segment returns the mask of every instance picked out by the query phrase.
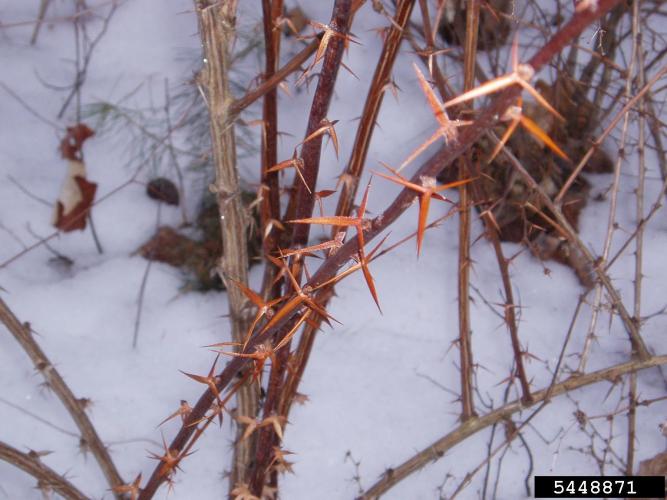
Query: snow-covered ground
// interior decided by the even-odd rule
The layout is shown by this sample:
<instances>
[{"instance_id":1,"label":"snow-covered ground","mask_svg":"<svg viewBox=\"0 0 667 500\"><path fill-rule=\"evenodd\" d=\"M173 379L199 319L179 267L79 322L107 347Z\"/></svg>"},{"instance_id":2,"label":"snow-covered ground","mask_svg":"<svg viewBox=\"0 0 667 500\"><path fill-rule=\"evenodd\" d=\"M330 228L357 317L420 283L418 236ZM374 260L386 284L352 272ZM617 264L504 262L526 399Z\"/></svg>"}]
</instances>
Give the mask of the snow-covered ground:
<instances>
[{"instance_id":1,"label":"snow-covered ground","mask_svg":"<svg viewBox=\"0 0 667 500\"><path fill-rule=\"evenodd\" d=\"M149 475L156 463L147 456L160 450L163 436L169 442L178 427L176 419L156 428L184 399L194 404L203 388L180 372L207 373L214 356L201 346L230 339L225 293L184 292L181 274L167 265L152 264L146 287L137 349L132 348L137 299L147 261L134 253L154 232L158 204L144 195L145 183L156 171L150 163L142 166L134 182L125 185L142 165L137 153L126 146L124 130L95 135L84 147L89 179L98 184L98 201L92 214L105 253L98 254L90 230L62 234L48 241L49 247L73 261L66 263L41 244L0 269L1 296L22 321L29 321L39 343L78 397L92 398L89 414L125 480ZM345 499L358 495L357 471L363 488L458 425L458 350L451 344L457 337L457 222L455 218L427 233L419 260L412 240L375 262L372 267L384 315L379 315L360 274L341 282L329 312L343 323L319 334L300 392L309 396L307 404L293 408L283 447L293 452L294 474L280 478L282 499ZM67 167L57 149L65 127L76 123L74 102L60 120L56 117L69 91L52 88L71 84L74 77L73 2L52 1L36 45L29 41L38 3L1 0L0 5L0 85L0 262L5 262L51 233L52 204L57 196ZM105 100L131 107L163 107L165 78L174 95L189 84L199 48L196 17L188 0L134 0L121 2L90 62L81 101L84 106ZM92 498L112 497L95 461L79 449L74 424L4 326L0 332L0 440L22 450L53 451L41 459ZM611 413L619 402L619 387L604 382L553 400L522 432L529 449L516 439L504 456L501 470L494 459L490 482L499 474L497 498L526 498L524 480L531 466L533 474L597 474L599 470L589 450L591 426L581 431L573 413L578 407L590 416ZM533 388L547 387L582 288L571 270L549 261L550 275L525 251L513 260L511 270L520 312L520 338L535 358L526 363ZM502 313L501 283L493 249L481 238L473 246L472 324L478 412L488 412L483 403L501 406L513 356L506 327L482 297ZM352 145L356 123L382 42L372 29L387 22L366 5L357 16L353 30L362 46L351 45L345 61L360 79L341 71L329 117L336 120L341 152L338 162L330 144L325 149L319 189L333 189ZM405 44L393 76L401 91L399 100L386 96L367 162L369 171L384 161L395 165L435 130L436 123L420 91L410 63L415 57ZM228 419L221 429L211 426L177 474L174 491L160 490L157 498L211 499L225 496L233 433ZM438 498L440 484L446 497L469 472L485 460L490 433L488 429L473 436L390 491L386 499ZM645 237L643 314L659 312L667 303L666 222L661 213L649 223ZM281 157L287 158L304 133L310 94L291 79L292 94L280 96ZM621 322L603 311L588 370L626 361L629 344ZM638 408L637 462L663 451L665 444L657 425L665 419L665 403ZM618 232L611 255L635 227L636 162L626 163L619 195ZM0 461L0 499L42 498L33 478ZM599 253L605 236L609 202L590 202L581 219L581 238ZM601 435L593 439L599 452L602 438L612 435L614 450L624 457L627 419L621 414L610 423L603 418L593 421ZM633 244L611 271L629 308L633 297ZM397 185L374 179L368 210L379 214L399 191ZM666 382L656 368L639 374L640 399L663 397ZM642 324L643 335L656 354L662 353L665 317L659 313ZM392 227L391 242L414 232L418 209L414 205ZM583 344L591 308L584 307L567 352L577 353ZM202 173L187 171L187 212L193 217ZM247 184L256 183L260 164L256 153L244 156L240 169ZM301 2L309 17L325 23L330 17L330 2ZM242 25L249 30L261 20L259 2L242 2ZM657 198L661 176L650 156L646 200ZM182 221L180 208L162 208L161 223L176 226ZM474 498L481 496L483 470L459 497ZM604 192L611 183L611 175L590 177L594 193ZM241 75L260 73L257 57L243 61ZM88 2L96 15L107 13L109 1ZM430 220L445 214L447 205L433 202ZM94 16L86 21L93 37L102 25ZM255 266L250 281L258 288L262 271ZM475 215L472 237L480 236L483 226ZM518 245L504 244L507 256L521 250ZM283 47L288 55L299 47L292 41ZM324 207L330 214L336 202L329 198ZM519 395L515 386L506 397L511 401ZM570 356L565 362L574 369L578 360ZM247 120L258 117L258 108L252 108Z\"/></svg>"}]
</instances>

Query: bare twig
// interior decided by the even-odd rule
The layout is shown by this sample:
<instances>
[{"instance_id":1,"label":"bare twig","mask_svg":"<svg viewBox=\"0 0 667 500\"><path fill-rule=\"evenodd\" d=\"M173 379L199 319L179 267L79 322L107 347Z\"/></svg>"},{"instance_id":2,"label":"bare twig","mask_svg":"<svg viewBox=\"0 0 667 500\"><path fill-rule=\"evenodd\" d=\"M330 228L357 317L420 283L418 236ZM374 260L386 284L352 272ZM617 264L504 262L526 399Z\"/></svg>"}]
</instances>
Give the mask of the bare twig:
<instances>
[{"instance_id":1,"label":"bare twig","mask_svg":"<svg viewBox=\"0 0 667 500\"><path fill-rule=\"evenodd\" d=\"M45 425L50 427L62 433L78 439L80 437L79 433L73 432L58 426L52 422L44 418L39 415L34 413L3 398L0 398L0 402L44 424Z\"/></svg>"},{"instance_id":2,"label":"bare twig","mask_svg":"<svg viewBox=\"0 0 667 500\"><path fill-rule=\"evenodd\" d=\"M22 106L31 114L38 119L56 130L61 131L65 128L62 125L43 116L29 104L13 90L3 82L0 82L0 86Z\"/></svg>"},{"instance_id":3,"label":"bare twig","mask_svg":"<svg viewBox=\"0 0 667 500\"><path fill-rule=\"evenodd\" d=\"M545 207L552 212L560 230L567 238L582 254L593 268L595 273L610 297L612 305L618 311L630 339L633 353L643 359L648 359L650 355L639 333L637 325L628 312L604 267L599 264L598 260L589 249L581 240L576 231L567 220L560 209L552 202L550 197L526 170L519 160L508 150L504 148L503 152L507 157L514 168L528 187L536 193ZM497 141L494 135L492 138Z\"/></svg>"},{"instance_id":4,"label":"bare twig","mask_svg":"<svg viewBox=\"0 0 667 500\"><path fill-rule=\"evenodd\" d=\"M75 78L70 91L57 115L58 119L62 118L72 99L80 94L80 90L84 83L87 76L87 71L95 49L106 33L108 29L110 22L118 7L117 1L112 1L109 11L103 21L102 27L94 39L86 46L86 50L83 56L83 61L77 59L76 66L76 71ZM80 47L78 37L79 15L74 17L74 23L77 39L76 47L78 52ZM82 4L77 3L77 14L86 9L78 9Z\"/></svg>"},{"instance_id":5,"label":"bare twig","mask_svg":"<svg viewBox=\"0 0 667 500\"><path fill-rule=\"evenodd\" d=\"M143 302L147 283L153 260L153 259L149 257L142 277L137 300L137 309L135 317L132 346L135 350L137 346L143 309Z\"/></svg>"},{"instance_id":6,"label":"bare twig","mask_svg":"<svg viewBox=\"0 0 667 500\"><path fill-rule=\"evenodd\" d=\"M95 13L95 11L99 10L109 5L116 5L120 6L128 0L107 0L98 3L91 7L66 16L51 17L42 20L42 23L70 22L77 18L90 15ZM20 21L6 24L0 23L0 28L5 29L32 25L36 25L37 21L33 19L25 21Z\"/></svg>"},{"instance_id":7,"label":"bare twig","mask_svg":"<svg viewBox=\"0 0 667 500\"><path fill-rule=\"evenodd\" d=\"M30 42L30 45L34 45L36 43L38 35L44 20L48 7L50 3L50 0L41 0L37 19Z\"/></svg>"},{"instance_id":8,"label":"bare twig","mask_svg":"<svg viewBox=\"0 0 667 500\"><path fill-rule=\"evenodd\" d=\"M636 216L638 226L644 218L644 201L646 172L645 151L646 146L645 133L646 120L645 116L647 96L639 101L638 134L638 184L636 190ZM630 375L628 397L629 402L626 464L625 474L630 475L634 474L635 442L636 429L637 379L637 375L634 373ZM644 227L638 227L637 230L635 256L634 303L633 313L635 321L641 326L641 310L643 267L643 243ZM642 30L639 15L639 1L633 4L633 19L632 23L633 41L633 48L637 63L638 84L641 88L645 85L644 51L642 40Z\"/></svg>"},{"instance_id":9,"label":"bare twig","mask_svg":"<svg viewBox=\"0 0 667 500\"><path fill-rule=\"evenodd\" d=\"M166 142L167 149L177 176L178 182L179 196L182 218L182 225L188 225L186 196L184 178L182 170L177 157L175 149L176 149L172 139L174 128L171 118L171 99L169 89L169 82L166 78L164 84L165 99L164 112L167 125Z\"/></svg>"},{"instance_id":10,"label":"bare twig","mask_svg":"<svg viewBox=\"0 0 667 500\"><path fill-rule=\"evenodd\" d=\"M230 112L234 116L262 97L268 92L276 87L291 74L299 69L304 62L313 54L317 51L322 34L319 34L318 37L309 44L280 69L264 81L256 88L247 92L245 95L238 99L232 104Z\"/></svg>"}]
</instances>

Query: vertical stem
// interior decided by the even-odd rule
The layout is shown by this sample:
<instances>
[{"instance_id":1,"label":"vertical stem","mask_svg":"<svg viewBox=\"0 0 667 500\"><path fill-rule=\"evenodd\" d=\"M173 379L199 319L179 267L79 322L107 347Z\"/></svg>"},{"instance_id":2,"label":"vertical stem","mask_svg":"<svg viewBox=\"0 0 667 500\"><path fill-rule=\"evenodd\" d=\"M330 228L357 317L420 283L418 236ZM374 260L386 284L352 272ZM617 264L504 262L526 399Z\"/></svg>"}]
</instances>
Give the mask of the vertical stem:
<instances>
[{"instance_id":1,"label":"vertical stem","mask_svg":"<svg viewBox=\"0 0 667 500\"><path fill-rule=\"evenodd\" d=\"M261 200L260 211L261 233L263 241L263 250L265 255L273 254L277 250L280 237L273 221L280 220L280 189L278 172L268 173L266 171L278 162L278 131L277 90L275 86L264 95L263 108L261 158ZM263 26L265 45L265 69L263 78L265 82L276 74L279 59L281 30L276 28L273 21L283 14L283 0L262 0ZM272 300L280 294L281 280L275 281L276 267L267 263L264 268L262 295L265 301ZM246 439L253 452L253 461L256 466L258 434L254 433ZM276 385L279 369L277 357L271 366L270 385ZM249 473L244 479L244 483L250 482L252 478ZM241 438L241 428L236 437ZM265 405L270 403L267 398Z\"/></svg>"},{"instance_id":2,"label":"vertical stem","mask_svg":"<svg viewBox=\"0 0 667 500\"><path fill-rule=\"evenodd\" d=\"M182 217L181 225L185 226L188 225L186 196L183 173L178 161L175 150L173 140L173 135L174 129L171 118L171 99L169 89L169 82L166 77L164 83L165 103L164 108L166 123L167 121L167 150L177 176L178 182L178 191Z\"/></svg>"},{"instance_id":3,"label":"vertical stem","mask_svg":"<svg viewBox=\"0 0 667 500\"><path fill-rule=\"evenodd\" d=\"M46 12L50 3L50 0L41 0L38 15L37 21L30 41L30 45L35 45L40 30L45 18Z\"/></svg>"},{"instance_id":4,"label":"vertical stem","mask_svg":"<svg viewBox=\"0 0 667 500\"><path fill-rule=\"evenodd\" d=\"M623 113L623 122L619 144L618 157L615 163L613 181L611 189L610 204L607 231L601 256L596 264L600 269L604 269L607 263L616 226L616 212L621 173L621 166L625 158L625 149L630 118L630 108ZM578 371L583 372L585 368L595 334L595 327L598 316L598 310L601 306L602 288L605 282L596 284L596 293L591 322L580 360ZM633 354L645 358L649 356L645 346L636 339L641 339L639 331L639 326L635 318L630 318L628 312L619 304L618 311L631 335L631 341ZM633 36L632 51L627 73L624 92L629 101L632 97L632 82L637 60L637 37ZM610 289L606 287L613 301L614 297ZM635 34L635 22L633 22L633 35Z\"/></svg>"},{"instance_id":5,"label":"vertical stem","mask_svg":"<svg viewBox=\"0 0 667 500\"><path fill-rule=\"evenodd\" d=\"M278 238L277 232L274 226L267 235L267 229L272 221L280 219L280 189L278 172L267 173L268 169L278 163L278 140L277 88L273 88L264 95L263 106L263 125L261 159L261 196L262 200L260 214L264 253L269 254L276 249ZM275 29L274 22L282 13L283 7L283 0L262 0L263 24L265 47L265 68L263 78L265 82L275 75L279 59L281 30ZM266 301L274 297L269 290L275 274L275 267L267 265L265 269L263 283L263 294Z\"/></svg>"},{"instance_id":6,"label":"vertical stem","mask_svg":"<svg viewBox=\"0 0 667 500\"><path fill-rule=\"evenodd\" d=\"M523 400L527 405L533 401L528 380L525 369L518 332L517 320L515 310L516 305L513 296L512 283L510 277L508 260L504 255L499 234L493 221L491 213L485 209L481 214L485 227L487 237L493 246L500 271L505 296L504 311L504 319L510 333L510 338L516 365L516 373L522 390ZM474 183L472 187L473 202L483 204L490 196L485 191L483 183ZM490 204L486 203L488 210Z\"/></svg>"},{"instance_id":7,"label":"vertical stem","mask_svg":"<svg viewBox=\"0 0 667 500\"><path fill-rule=\"evenodd\" d=\"M459 188L460 205L459 220L459 247L458 292L459 338L461 382L462 421L475 416L472 387L473 371L470 320L469 287L470 251L470 227L471 219L469 186L465 184ZM467 0L466 15L466 33L464 55L464 92L474 87L474 75L477 46L477 36L479 24L479 0ZM459 179L464 179L470 176L468 166L470 158L469 154L459 160Z\"/></svg>"},{"instance_id":8,"label":"vertical stem","mask_svg":"<svg viewBox=\"0 0 667 500\"><path fill-rule=\"evenodd\" d=\"M337 216L349 216L351 212L373 133L384 95L390 82L391 74L401 43L404 31L416 0L400 0L397 5L394 20L387 34L364 105L348 165L344 173L349 182L343 182L336 212ZM294 355L294 369L288 373L279 405L279 414L287 416L289 412L308 361L318 327L307 324L302 333L297 350ZM335 293L332 286L317 295L324 308ZM336 235L337 228L332 228L332 237ZM321 322L319 317L317 323Z\"/></svg>"},{"instance_id":9,"label":"vertical stem","mask_svg":"<svg viewBox=\"0 0 667 500\"><path fill-rule=\"evenodd\" d=\"M322 122L326 118L342 56L344 43L344 38L347 34L351 0L336 0L330 27L338 36L332 36L329 41L327 51L323 61L319 80L310 111L307 129L305 137L307 137L322 126ZM314 192L315 192L323 137L320 136L304 144L301 151L301 157L303 161L303 177L306 185L296 176L292 187L296 188L296 199L295 218L306 218L312 215L315 201ZM295 224L292 231L291 246L295 247L307 244L310 230L310 224Z\"/></svg>"},{"instance_id":10,"label":"vertical stem","mask_svg":"<svg viewBox=\"0 0 667 500\"><path fill-rule=\"evenodd\" d=\"M350 158L344 174L349 182L343 182L341 192L336 211L336 215L348 216L351 212L371 140L387 86L391 83L391 72L393 68L403 35L404 29L410 17L415 0L400 0L397 5L394 20L387 34L379 60L375 67L373 78L364 105L359 126L357 130ZM338 230L335 226L332 230L332 238Z\"/></svg>"},{"instance_id":11,"label":"vertical stem","mask_svg":"<svg viewBox=\"0 0 667 500\"><path fill-rule=\"evenodd\" d=\"M483 211L481 215L486 228L486 233L494 248L502 280L505 295L504 316L509 331L516 364L516 373L522 389L523 398L526 403L533 401L522 357L517 324L511 279L510 280L508 260L504 257L499 235L488 212ZM425 37L427 45L427 53L435 48L426 0L420 0L420 5L422 12ZM439 69L437 62L433 61L430 68L435 85L444 102L450 98L446 88L446 82ZM483 183L472 183L471 188L471 193L473 204L483 203L490 198L484 191ZM428 57L422 56L422 60L425 64L429 63Z\"/></svg>"},{"instance_id":12,"label":"vertical stem","mask_svg":"<svg viewBox=\"0 0 667 500\"><path fill-rule=\"evenodd\" d=\"M639 101L639 111L638 126L639 130L638 145L638 184L636 190L636 216L638 225L636 239L635 262L634 298L633 318L638 329L641 327L641 302L643 258L644 210L644 195L646 167L645 160L645 126L646 96ZM637 389L637 373L631 373L629 377L629 395L628 426L626 466L626 475L632 475L634 471L636 419ZM638 67L637 84L640 89L645 85L645 76L641 26L639 16L641 5L640 0L636 0L633 4L633 19L632 26L634 55L637 59Z\"/></svg>"},{"instance_id":13,"label":"vertical stem","mask_svg":"<svg viewBox=\"0 0 667 500\"><path fill-rule=\"evenodd\" d=\"M333 34L329 38L311 108L305 137L308 137L321 127L326 118L331 101L342 56L351 16L351 0L336 0L333 9L332 17L328 27ZM293 187L294 218L309 218L313 213L317 180L319 169L322 144L322 135L304 143L301 150L301 158L303 162L303 182L299 176L295 176ZM260 497L266 481L268 469L277 440L274 430L268 426L258 430L254 468L250 484L251 492ZM264 419L270 416L275 412L278 405L290 348L289 342L277 354L271 369L266 399L263 410ZM311 226L307 224L293 224L290 247L301 247L307 245ZM290 263L297 282L301 281L303 270L300 260L295 258Z\"/></svg>"},{"instance_id":14,"label":"vertical stem","mask_svg":"<svg viewBox=\"0 0 667 500\"><path fill-rule=\"evenodd\" d=\"M200 76L200 82L206 93L209 112L213 154L216 173L216 184L222 237L223 255L220 260L219 271L227 289L232 330L232 337L235 342L243 343L250 321L246 305L247 300L239 288L228 280L233 279L248 286L248 265L247 238L248 218L242 201L236 165L235 137L233 123L234 117L229 110L234 100L229 89L229 74L232 49L235 38L235 19L238 0L227 0L211 3L206 0L198 0L196 4L205 59L205 66ZM244 482L246 473L254 457L250 440L239 441L236 446L230 479L230 490L234 488L237 482ZM256 418L259 396L257 384L245 384L237 393L238 415Z\"/></svg>"}]
</instances>

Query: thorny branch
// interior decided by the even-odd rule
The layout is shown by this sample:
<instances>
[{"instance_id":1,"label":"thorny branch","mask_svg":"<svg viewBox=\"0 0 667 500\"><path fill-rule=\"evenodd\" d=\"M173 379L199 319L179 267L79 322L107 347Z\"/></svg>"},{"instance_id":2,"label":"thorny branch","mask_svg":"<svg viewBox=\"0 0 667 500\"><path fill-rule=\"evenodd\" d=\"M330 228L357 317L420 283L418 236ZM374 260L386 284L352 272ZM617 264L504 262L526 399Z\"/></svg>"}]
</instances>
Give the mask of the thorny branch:
<instances>
[{"instance_id":1,"label":"thorny branch","mask_svg":"<svg viewBox=\"0 0 667 500\"><path fill-rule=\"evenodd\" d=\"M459 219L458 288L458 309L459 331L458 347L460 355L461 391L461 400L462 408L461 419L464 421L476 415L473 394L473 363L471 337L470 298L471 238L471 193L469 185L463 184L459 189L459 202L460 206ZM464 92L471 90L474 86L475 79L474 70L477 57L477 35L479 30L480 0L466 0L466 34L464 44ZM458 179L463 180L471 177L471 155L469 150L458 159Z\"/></svg>"},{"instance_id":2,"label":"thorny branch","mask_svg":"<svg viewBox=\"0 0 667 500\"><path fill-rule=\"evenodd\" d=\"M415 472L437 459L442 457L446 452L472 435L494 424L510 418L513 414L579 388L604 381L612 381L621 376L650 368L667 364L667 355L652 357L644 361L632 361L593 372L583 375L575 374L560 382L538 391L532 393L533 402L527 406L519 400L514 401L483 416L470 419L396 467L391 468L391 473L386 475L367 490L358 498L366 500L376 499L393 486Z\"/></svg>"},{"instance_id":3,"label":"thorny branch","mask_svg":"<svg viewBox=\"0 0 667 500\"><path fill-rule=\"evenodd\" d=\"M71 416L81 433L81 441L88 447L98 463L111 488L122 486L123 482L112 460L107 448L101 440L86 413L79 399L75 397L69 387L34 339L29 324L22 324L0 297L0 319L28 355L36 368L44 378L49 386L59 398ZM122 495L114 495L120 500Z\"/></svg>"},{"instance_id":4,"label":"thorny branch","mask_svg":"<svg viewBox=\"0 0 667 500\"><path fill-rule=\"evenodd\" d=\"M310 111L304 143L301 148L302 176L295 176L290 203L295 202L294 219L311 218L315 205L315 193L320 164L321 151L323 138L321 135L309 140L323 125L327 120L327 116L343 54L352 13L352 0L335 0L331 20L327 28L334 34L328 40L324 57ZM270 426L259 430L255 458L254 473L249 487L256 495L261 495L267 470L273 454L273 447L279 444L276 434ZM263 411L264 418L269 418L275 411L280 401L280 392L287 366L289 345L277 354L277 362L272 364L268 389ZM292 229L290 248L300 248L307 245L311 225L303 224L295 224ZM291 257L291 263L297 284L301 281L303 269L301 265L302 260L297 257ZM288 285L288 294L296 291Z\"/></svg>"},{"instance_id":5,"label":"thorny branch","mask_svg":"<svg viewBox=\"0 0 667 500\"><path fill-rule=\"evenodd\" d=\"M405 29L414 5L415 0L401 0L397 5L393 21L388 29L380 56L369 89L355 137L351 155L346 168L340 177L341 192L336 210L336 216L349 216L351 212L373 133L385 93L392 88L391 75ZM320 321L317 325L307 325L302 334L295 356L295 368L288 375L280 407L280 414L288 415L293 400L306 367ZM321 291L322 304L325 308L335 293L332 286L326 291ZM340 228L332 227L332 233L334 237Z\"/></svg>"},{"instance_id":6,"label":"thorny branch","mask_svg":"<svg viewBox=\"0 0 667 500\"><path fill-rule=\"evenodd\" d=\"M200 82L206 95L209 109L211 137L216 174L216 185L223 253L219 266L221 277L227 288L233 340L238 343L242 342L251 323L247 312L248 301L240 287L232 284L231 279L247 287L249 262L248 249L248 229L249 217L240 195L236 153L235 131L230 113L233 100L230 93L229 74L233 45L236 35L235 24L237 1L231 0L215 4L199 0L196 4L206 64L200 76ZM240 440L236 446L230 479L230 492L237 482L243 482L253 458L252 441ZM257 415L259 400L259 391L256 384L247 384L237 392L238 416L252 418Z\"/></svg>"},{"instance_id":7,"label":"thorny branch","mask_svg":"<svg viewBox=\"0 0 667 500\"><path fill-rule=\"evenodd\" d=\"M445 145L419 169L412 179L413 183L418 183L421 176L433 177L462 154L489 129L495 124L498 116L502 116L505 109L516 101L522 89L515 86L508 88L497 96L487 108L483 110L473 125L463 129L459 136L459 140ZM604 14L617 4L620 0L600 0L597 5L597 9L585 9L578 12L528 63L537 71L596 19ZM417 195L415 191L405 188L381 215L375 218L363 233L366 242L377 236L396 220L412 203ZM307 284L311 289L315 289L335 276L335 273L359 251L358 240L351 239L333 255L326 259ZM185 448L196 429L196 422L202 419L216 398L209 388L200 398L169 447L173 453L178 453ZM275 336L277 342L290 332L298 320L299 312L296 311L278 321L270 328L252 338L246 347L244 353L252 353L256 346ZM218 392L223 391L231 381L240 368L249 362L249 358L234 357L216 378L216 387ZM145 499L151 498L159 486L166 478L160 474L160 466L153 473L142 493L140 498ZM620 300L617 294L611 297L618 308ZM607 278L606 288L614 290ZM642 359L649 359L645 350ZM654 359L642 363L649 365Z\"/></svg>"},{"instance_id":8,"label":"thorny branch","mask_svg":"<svg viewBox=\"0 0 667 500\"><path fill-rule=\"evenodd\" d=\"M57 473L40 461L38 452L24 453L0 441L0 459L21 469L32 476L37 479L38 483L37 487L47 496L52 490L69 500L87 500L89 497L80 492L77 488L61 475Z\"/></svg>"}]
</instances>

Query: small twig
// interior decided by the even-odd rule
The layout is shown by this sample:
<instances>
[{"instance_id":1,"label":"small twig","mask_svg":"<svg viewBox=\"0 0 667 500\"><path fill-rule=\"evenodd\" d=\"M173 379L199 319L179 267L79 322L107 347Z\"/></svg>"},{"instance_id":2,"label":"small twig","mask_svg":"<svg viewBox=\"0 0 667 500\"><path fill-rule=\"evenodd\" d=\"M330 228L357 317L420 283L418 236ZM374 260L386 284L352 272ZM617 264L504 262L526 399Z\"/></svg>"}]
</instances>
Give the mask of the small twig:
<instances>
[{"instance_id":1,"label":"small twig","mask_svg":"<svg viewBox=\"0 0 667 500\"><path fill-rule=\"evenodd\" d=\"M136 349L138 341L142 311L143 311L143 303L147 281L149 275L153 260L149 255L148 261L145 268L139 290L137 304L137 312L136 310L132 345L133 349Z\"/></svg>"},{"instance_id":2,"label":"small twig","mask_svg":"<svg viewBox=\"0 0 667 500\"><path fill-rule=\"evenodd\" d=\"M0 229L4 231L22 247L25 249L27 248L26 244L16 235L16 233L9 228L4 225L4 224L0 223Z\"/></svg>"},{"instance_id":3,"label":"small twig","mask_svg":"<svg viewBox=\"0 0 667 500\"><path fill-rule=\"evenodd\" d=\"M51 208L54 204L38 196L31 192L11 175L7 175L7 179L11 182L22 192L31 199Z\"/></svg>"},{"instance_id":4,"label":"small twig","mask_svg":"<svg viewBox=\"0 0 667 500\"><path fill-rule=\"evenodd\" d=\"M183 173L178 160L172 138L174 130L171 118L171 98L169 90L169 82L166 77L164 82L165 102L164 109L167 126L166 141L169 154L176 173L179 185L179 199L181 208L182 220L183 226L188 224L186 200L185 197L185 186Z\"/></svg>"},{"instance_id":5,"label":"small twig","mask_svg":"<svg viewBox=\"0 0 667 500\"><path fill-rule=\"evenodd\" d=\"M359 495L362 494L364 490L361 481L361 474L360 472L361 460L355 460L350 449L346 453L344 461L347 462L348 460L353 464L354 468L354 475L351 480L357 485Z\"/></svg>"},{"instance_id":6,"label":"small twig","mask_svg":"<svg viewBox=\"0 0 667 500\"><path fill-rule=\"evenodd\" d=\"M645 95L639 102L638 125L639 130L638 145L638 184L636 190L636 217L639 224L644 218L644 201L646 170L645 153L646 144L645 135L645 128L646 120L645 115L647 99ZM637 373L630 375L628 397L629 402L626 465L625 475L630 475L634 474L636 423L637 424L636 406L637 402ZM640 325L642 315L641 310L643 266L643 243L644 227L638 228L636 237L635 262L634 297L634 305L633 312L635 321ZM632 30L633 34L633 49L637 62L638 85L643 88L645 81L645 65L642 41L642 30L639 17L639 1L633 4Z\"/></svg>"},{"instance_id":7,"label":"small twig","mask_svg":"<svg viewBox=\"0 0 667 500\"><path fill-rule=\"evenodd\" d=\"M36 43L38 35L44 20L48 7L50 3L50 0L41 0L37 19L30 42L30 45L34 45Z\"/></svg>"},{"instance_id":8,"label":"small twig","mask_svg":"<svg viewBox=\"0 0 667 500\"><path fill-rule=\"evenodd\" d=\"M234 116L236 115L256 101L263 97L268 92L275 88L292 73L300 69L302 65L311 55L317 51L322 34L319 34L317 38L308 45L281 68L263 82L256 88L247 92L245 95L235 100L230 109L230 114Z\"/></svg>"},{"instance_id":9,"label":"small twig","mask_svg":"<svg viewBox=\"0 0 667 500\"><path fill-rule=\"evenodd\" d=\"M27 231L37 240L43 244L46 249L50 252L58 259L64 262L71 263L75 262L71 258L59 252L48 243L45 238L36 233L31 227L30 224L27 224Z\"/></svg>"},{"instance_id":10,"label":"small twig","mask_svg":"<svg viewBox=\"0 0 667 500\"><path fill-rule=\"evenodd\" d=\"M64 127L60 124L49 119L43 116L31 106L13 90L9 87L3 82L0 82L0 86L12 97L31 114L39 120L57 130L60 131L64 130Z\"/></svg>"},{"instance_id":11,"label":"small twig","mask_svg":"<svg viewBox=\"0 0 667 500\"><path fill-rule=\"evenodd\" d=\"M92 7L80 11L74 14L63 16L47 18L42 21L44 23L71 22L75 19L93 14L98 10L110 4L116 5L120 6L128 0L107 0L98 3ZM0 28L5 29L33 25L35 25L37 21L33 19L30 20L4 24L0 22Z\"/></svg>"},{"instance_id":12,"label":"small twig","mask_svg":"<svg viewBox=\"0 0 667 500\"><path fill-rule=\"evenodd\" d=\"M62 433L76 438L80 438L80 434L68 430L58 426L49 420L46 419L37 414L30 411L7 400L0 398L0 402L15 409L20 412Z\"/></svg>"},{"instance_id":13,"label":"small twig","mask_svg":"<svg viewBox=\"0 0 667 500\"><path fill-rule=\"evenodd\" d=\"M486 468L483 481L483 486L481 496L481 500L486 500L487 496L487 491L489 478L491 471L491 460L486 460ZM493 444L495 437L496 432L500 424L496 423L491 426L491 434L488 441L486 449L487 456L490 458L493 448ZM496 477L496 481L494 485L494 492L496 491L499 479L499 472Z\"/></svg>"},{"instance_id":14,"label":"small twig","mask_svg":"<svg viewBox=\"0 0 667 500\"><path fill-rule=\"evenodd\" d=\"M111 20L119 5L116 0L111 2L111 7L103 21L102 27L96 37L88 44L87 49L83 57L83 63L77 58L76 69L76 75L69 94L66 98L57 115L58 120L62 118L72 99L80 94L80 90L84 83L87 76L88 67L92 59L93 52L107 31ZM77 51L79 46L78 39L78 25L79 15L74 17L75 29L77 36ZM80 4L77 1L77 11Z\"/></svg>"},{"instance_id":15,"label":"small twig","mask_svg":"<svg viewBox=\"0 0 667 500\"><path fill-rule=\"evenodd\" d=\"M100 255L104 253L103 246L102 248L101 242L97 233L93 219L92 212L89 210L87 213L87 218L90 225L91 233L97 250Z\"/></svg>"}]
</instances>

